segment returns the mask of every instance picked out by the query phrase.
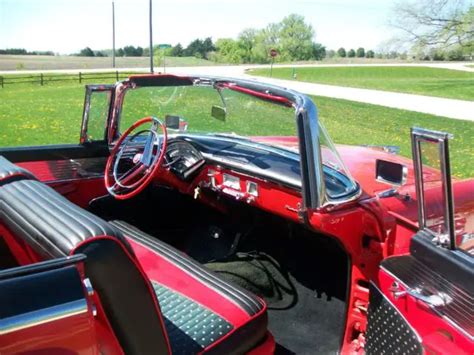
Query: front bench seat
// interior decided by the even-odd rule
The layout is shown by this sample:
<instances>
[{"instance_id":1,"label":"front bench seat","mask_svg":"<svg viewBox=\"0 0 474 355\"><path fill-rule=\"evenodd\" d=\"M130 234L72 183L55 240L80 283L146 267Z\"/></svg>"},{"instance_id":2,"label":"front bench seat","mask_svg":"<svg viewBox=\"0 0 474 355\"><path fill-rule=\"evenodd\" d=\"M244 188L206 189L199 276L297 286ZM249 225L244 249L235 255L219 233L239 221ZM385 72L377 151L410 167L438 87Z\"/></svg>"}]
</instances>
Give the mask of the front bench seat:
<instances>
[{"instance_id":1,"label":"front bench seat","mask_svg":"<svg viewBox=\"0 0 474 355\"><path fill-rule=\"evenodd\" d=\"M225 281L214 272L208 269L177 249L147 234L124 221L110 221L112 225L121 231L131 245L139 260L150 261L150 265L146 264L144 268L156 291L165 320L168 336L174 353L192 354L203 349L212 349L221 354L243 353L249 349L249 344L256 344L265 337L267 325L266 307L264 301L241 287ZM194 304L189 299L199 298L200 305ZM160 258L160 264L155 267L154 262L156 258ZM191 322L191 315L197 316L199 320ZM218 345L214 344L218 336L220 340ZM179 272L180 278L172 277ZM160 271L166 270L165 275Z\"/></svg>"},{"instance_id":2,"label":"front bench seat","mask_svg":"<svg viewBox=\"0 0 474 355\"><path fill-rule=\"evenodd\" d=\"M12 163L4 157L0 155L0 186L4 185L11 182L20 180L29 179L36 180L36 178L31 172Z\"/></svg>"},{"instance_id":3,"label":"front bench seat","mask_svg":"<svg viewBox=\"0 0 474 355\"><path fill-rule=\"evenodd\" d=\"M173 248L143 235L131 226L119 222L109 223L73 204L51 188L38 181L30 180L19 180L0 186L0 221L15 237L27 242L31 248L45 259L55 258L80 253L87 255L85 270L99 296L103 309L122 348L128 354L169 353L171 348L172 353L242 353L248 351L265 338L267 323L266 306L260 299L237 287L229 284ZM152 282L141 267L153 263ZM206 299L212 299L212 306L206 303Z\"/></svg>"}]
</instances>

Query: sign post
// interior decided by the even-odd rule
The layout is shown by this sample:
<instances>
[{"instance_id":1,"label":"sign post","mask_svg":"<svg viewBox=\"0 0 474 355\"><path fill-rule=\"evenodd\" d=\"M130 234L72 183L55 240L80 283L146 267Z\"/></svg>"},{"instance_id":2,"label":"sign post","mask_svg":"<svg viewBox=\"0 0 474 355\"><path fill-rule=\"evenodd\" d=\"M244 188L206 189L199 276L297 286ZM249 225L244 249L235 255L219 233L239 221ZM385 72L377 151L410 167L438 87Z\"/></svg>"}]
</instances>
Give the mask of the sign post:
<instances>
[{"instance_id":1,"label":"sign post","mask_svg":"<svg viewBox=\"0 0 474 355\"><path fill-rule=\"evenodd\" d=\"M149 44L150 50L149 48L150 54L150 73L154 74L153 61L153 50L152 25L152 0L149 0L149 38L150 42Z\"/></svg>"},{"instance_id":2,"label":"sign post","mask_svg":"<svg viewBox=\"0 0 474 355\"><path fill-rule=\"evenodd\" d=\"M163 50L163 73L167 72L166 71L165 58L165 50L172 47L171 44L159 44L158 47L159 49Z\"/></svg>"},{"instance_id":3,"label":"sign post","mask_svg":"<svg viewBox=\"0 0 474 355\"><path fill-rule=\"evenodd\" d=\"M270 73L270 77L272 77L273 66L275 57L279 54L278 53L276 49L271 49L270 52L270 56L272 57L271 64Z\"/></svg>"}]
</instances>

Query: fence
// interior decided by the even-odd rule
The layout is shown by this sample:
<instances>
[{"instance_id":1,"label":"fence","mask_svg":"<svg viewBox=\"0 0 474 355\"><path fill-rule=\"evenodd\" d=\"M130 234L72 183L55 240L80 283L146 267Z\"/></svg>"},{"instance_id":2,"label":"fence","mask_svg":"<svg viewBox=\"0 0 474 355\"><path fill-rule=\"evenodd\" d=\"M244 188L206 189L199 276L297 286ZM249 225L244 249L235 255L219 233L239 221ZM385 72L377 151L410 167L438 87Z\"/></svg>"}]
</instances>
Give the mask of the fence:
<instances>
[{"instance_id":1,"label":"fence","mask_svg":"<svg viewBox=\"0 0 474 355\"><path fill-rule=\"evenodd\" d=\"M109 80L111 79L117 81L124 79L133 74L137 74L137 72L124 72L116 71L114 72L92 72L84 73L80 72L76 74L64 73L66 74L43 74L43 73L27 75L22 75L0 76L0 87L3 88L7 85L29 83L38 84L42 86L48 83L55 82L61 82L65 81L82 83L83 81L98 80Z\"/></svg>"}]
</instances>

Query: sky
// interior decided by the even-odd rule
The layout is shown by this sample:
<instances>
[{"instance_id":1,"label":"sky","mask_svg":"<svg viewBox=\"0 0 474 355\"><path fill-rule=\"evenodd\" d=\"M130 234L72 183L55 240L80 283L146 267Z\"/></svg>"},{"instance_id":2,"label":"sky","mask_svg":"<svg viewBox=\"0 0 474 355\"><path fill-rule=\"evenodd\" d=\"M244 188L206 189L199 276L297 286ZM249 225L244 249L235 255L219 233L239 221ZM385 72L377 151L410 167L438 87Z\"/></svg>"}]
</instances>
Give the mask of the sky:
<instances>
[{"instance_id":1,"label":"sky","mask_svg":"<svg viewBox=\"0 0 474 355\"><path fill-rule=\"evenodd\" d=\"M292 13L303 15L307 23L311 24L315 30L315 40L330 49L363 47L367 49L376 49L382 43L391 37L391 30L387 25L394 0L153 0L153 38L154 44L166 43L187 45L192 39L210 37L215 40L219 38L235 38L245 28L264 28L268 23L280 21L286 16ZM24 48L28 50L51 50L58 53L65 54L76 52L87 46L95 50L112 48L112 0L0 0L0 48ZM149 42L148 28L149 0L115 0L116 49L127 45L147 47Z\"/></svg>"}]
</instances>

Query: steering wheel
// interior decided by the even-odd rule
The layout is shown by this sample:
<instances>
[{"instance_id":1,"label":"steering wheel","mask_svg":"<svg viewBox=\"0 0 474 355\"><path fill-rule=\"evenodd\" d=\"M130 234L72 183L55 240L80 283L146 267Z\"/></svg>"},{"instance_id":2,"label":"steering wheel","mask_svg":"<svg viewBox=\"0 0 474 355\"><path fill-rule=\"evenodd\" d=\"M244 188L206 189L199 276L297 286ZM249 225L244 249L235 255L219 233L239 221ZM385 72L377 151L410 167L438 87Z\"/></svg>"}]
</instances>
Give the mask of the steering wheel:
<instances>
[{"instance_id":1,"label":"steering wheel","mask_svg":"<svg viewBox=\"0 0 474 355\"><path fill-rule=\"evenodd\" d=\"M140 119L124 132L115 145L107 161L105 172L105 185L109 193L117 199L122 200L132 198L142 191L151 181L153 177L162 163L165 155L167 143L167 131L165 126L159 119L150 116ZM132 167L126 167L129 169L122 173L121 163L126 161L129 166L130 156L125 153L134 153L132 161ZM145 134L146 136L145 146L134 141L136 138ZM150 122L152 127L140 130L136 133L132 134L136 129ZM141 152L137 152L137 147L143 148ZM161 128L161 135L158 133Z\"/></svg>"}]
</instances>

